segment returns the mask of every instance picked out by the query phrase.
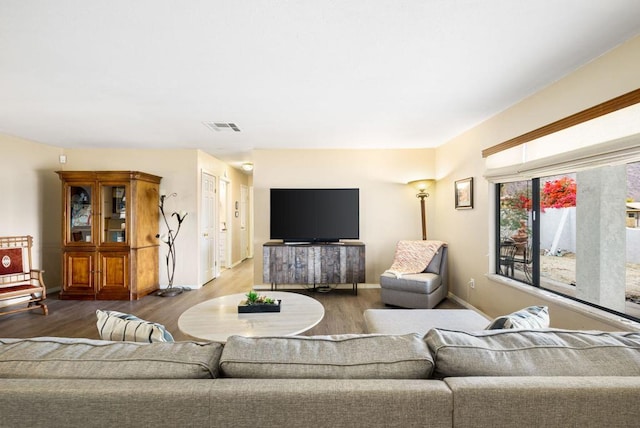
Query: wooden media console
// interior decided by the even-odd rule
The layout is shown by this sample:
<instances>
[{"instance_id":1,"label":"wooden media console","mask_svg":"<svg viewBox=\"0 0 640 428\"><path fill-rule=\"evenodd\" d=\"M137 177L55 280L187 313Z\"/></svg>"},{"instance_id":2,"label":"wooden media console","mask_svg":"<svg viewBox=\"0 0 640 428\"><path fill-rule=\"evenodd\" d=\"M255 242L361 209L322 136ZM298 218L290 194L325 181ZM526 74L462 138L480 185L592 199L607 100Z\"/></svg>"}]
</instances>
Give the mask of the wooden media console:
<instances>
[{"instance_id":1,"label":"wooden media console","mask_svg":"<svg viewBox=\"0 0 640 428\"><path fill-rule=\"evenodd\" d=\"M276 290L278 284L292 284L311 285L316 289L317 285L340 284L352 284L354 292L357 296L357 284L365 282L365 245L361 242L351 242L321 243L296 243L268 242L263 245L263 282L271 284L271 289Z\"/></svg>"}]
</instances>

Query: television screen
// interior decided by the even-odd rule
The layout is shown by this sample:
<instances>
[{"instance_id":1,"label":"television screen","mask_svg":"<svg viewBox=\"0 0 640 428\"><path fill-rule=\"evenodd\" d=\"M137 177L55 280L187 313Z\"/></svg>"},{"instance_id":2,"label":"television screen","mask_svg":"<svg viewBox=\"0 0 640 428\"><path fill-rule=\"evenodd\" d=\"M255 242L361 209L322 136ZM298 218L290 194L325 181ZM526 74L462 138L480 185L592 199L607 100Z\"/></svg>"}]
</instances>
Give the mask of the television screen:
<instances>
[{"instance_id":1,"label":"television screen","mask_svg":"<svg viewBox=\"0 0 640 428\"><path fill-rule=\"evenodd\" d=\"M347 189L291 189L273 188L270 195L270 239L281 239L287 242L333 242L343 239L359 239L359 189L355 188Z\"/></svg>"}]
</instances>

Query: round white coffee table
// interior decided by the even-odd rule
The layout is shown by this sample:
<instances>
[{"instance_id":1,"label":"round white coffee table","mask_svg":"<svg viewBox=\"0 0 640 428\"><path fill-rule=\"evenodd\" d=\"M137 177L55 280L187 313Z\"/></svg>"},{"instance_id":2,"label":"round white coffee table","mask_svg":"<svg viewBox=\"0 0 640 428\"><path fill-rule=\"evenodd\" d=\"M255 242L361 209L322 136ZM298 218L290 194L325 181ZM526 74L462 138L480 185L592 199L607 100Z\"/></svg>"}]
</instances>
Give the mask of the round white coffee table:
<instances>
[{"instance_id":1,"label":"round white coffee table","mask_svg":"<svg viewBox=\"0 0 640 428\"><path fill-rule=\"evenodd\" d=\"M248 336L297 335L317 325L322 319L324 315L324 308L321 303L310 297L300 294L288 292L259 292L261 294L281 301L281 311L268 313L238 313L237 305L246 298L244 293L234 294L215 298L198 304L183 312L178 321L178 327L184 333L197 339L225 342L229 336L236 335Z\"/></svg>"}]
</instances>

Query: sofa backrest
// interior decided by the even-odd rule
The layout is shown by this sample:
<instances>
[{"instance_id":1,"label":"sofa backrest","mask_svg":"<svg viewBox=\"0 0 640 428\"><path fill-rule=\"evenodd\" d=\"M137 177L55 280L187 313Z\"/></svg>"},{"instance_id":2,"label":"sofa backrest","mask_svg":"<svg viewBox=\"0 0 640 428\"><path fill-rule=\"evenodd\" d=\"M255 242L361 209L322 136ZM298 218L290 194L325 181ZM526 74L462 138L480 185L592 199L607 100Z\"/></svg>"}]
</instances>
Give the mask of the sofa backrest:
<instances>
[{"instance_id":1,"label":"sofa backrest","mask_svg":"<svg viewBox=\"0 0 640 428\"><path fill-rule=\"evenodd\" d=\"M427 379L433 371L433 360L424 340L418 334L390 335L346 334L330 336L255 337L231 336L226 342L220 362L220 369L224 376L239 378L373 379Z\"/></svg>"},{"instance_id":2,"label":"sofa backrest","mask_svg":"<svg viewBox=\"0 0 640 428\"><path fill-rule=\"evenodd\" d=\"M219 343L178 342L148 343L107 341L75 338L41 337L28 339L0 339L0 378L133 379L182 379L213 378L217 377L220 357L223 345Z\"/></svg>"},{"instance_id":3,"label":"sofa backrest","mask_svg":"<svg viewBox=\"0 0 640 428\"><path fill-rule=\"evenodd\" d=\"M247 378L366 379L417 379L480 376L640 376L640 332L616 332L577 331L553 329L464 331L433 328L423 338L418 334L352 334L329 336L256 337L231 336L225 345L215 342L137 343L71 338L46 337L23 339L0 339L0 378L59 378L110 379L208 378L225 377Z\"/></svg>"},{"instance_id":4,"label":"sofa backrest","mask_svg":"<svg viewBox=\"0 0 640 428\"><path fill-rule=\"evenodd\" d=\"M425 338L435 362L434 376L439 378L473 376L640 376L640 333L632 332L613 333L609 332L577 331L550 329L535 329L490 330L473 332L459 331L436 328L429 331Z\"/></svg>"}]
</instances>

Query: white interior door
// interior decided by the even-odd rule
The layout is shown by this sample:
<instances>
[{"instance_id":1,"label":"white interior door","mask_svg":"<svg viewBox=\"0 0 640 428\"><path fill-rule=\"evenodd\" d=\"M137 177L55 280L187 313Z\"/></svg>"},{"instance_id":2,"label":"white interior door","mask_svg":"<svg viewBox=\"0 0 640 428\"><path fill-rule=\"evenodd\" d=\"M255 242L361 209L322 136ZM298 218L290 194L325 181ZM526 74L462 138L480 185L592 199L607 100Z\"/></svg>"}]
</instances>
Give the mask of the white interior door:
<instances>
[{"instance_id":1,"label":"white interior door","mask_svg":"<svg viewBox=\"0 0 640 428\"><path fill-rule=\"evenodd\" d=\"M249 193L248 206L247 208L249 221L248 230L249 241L248 246L249 249L248 254L248 258L253 258L254 254L254 197L253 186L249 186Z\"/></svg>"},{"instance_id":2,"label":"white interior door","mask_svg":"<svg viewBox=\"0 0 640 428\"><path fill-rule=\"evenodd\" d=\"M218 211L219 215L218 222L218 259L220 268L227 268L231 266L230 254L231 234L231 219L229 213L230 205L229 201L230 193L229 181L221 177L219 181L218 204Z\"/></svg>"},{"instance_id":3,"label":"white interior door","mask_svg":"<svg viewBox=\"0 0 640 428\"><path fill-rule=\"evenodd\" d=\"M219 275L219 271L216 261L217 255L216 234L216 209L217 205L216 190L216 181L215 177L202 171L201 176L202 197L201 210L201 240L200 244L201 258L201 274L202 284L206 283Z\"/></svg>"},{"instance_id":4,"label":"white interior door","mask_svg":"<svg viewBox=\"0 0 640 428\"><path fill-rule=\"evenodd\" d=\"M249 254L249 240L248 213L248 195L249 197L248 187L245 185L240 185L240 205L239 209L240 223L241 257L241 261L247 258Z\"/></svg>"}]
</instances>

